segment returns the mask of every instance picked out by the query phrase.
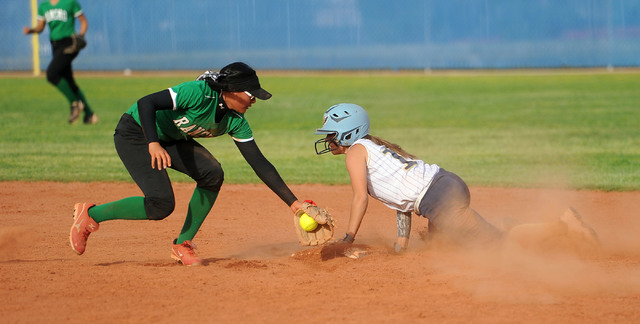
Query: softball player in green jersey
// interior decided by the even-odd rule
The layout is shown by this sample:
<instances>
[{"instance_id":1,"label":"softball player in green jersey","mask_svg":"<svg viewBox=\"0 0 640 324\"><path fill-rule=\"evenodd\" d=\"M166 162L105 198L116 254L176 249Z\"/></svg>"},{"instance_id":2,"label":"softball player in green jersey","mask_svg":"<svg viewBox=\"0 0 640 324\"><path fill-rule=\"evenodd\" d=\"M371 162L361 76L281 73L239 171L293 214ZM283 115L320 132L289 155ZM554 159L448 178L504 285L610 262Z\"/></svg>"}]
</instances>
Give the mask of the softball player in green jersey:
<instances>
[{"instance_id":1,"label":"softball player in green jersey","mask_svg":"<svg viewBox=\"0 0 640 324\"><path fill-rule=\"evenodd\" d=\"M411 215L415 214L428 218L429 222L428 230L430 234L442 234L457 243L467 246L485 246L501 242L506 235L510 242L516 242L525 247L530 243L525 241L543 242L550 237L565 235L576 237L584 242L597 243L597 237L593 229L584 224L575 210L569 208L557 222L534 224L522 224L514 227L506 234L488 222L470 206L470 191L465 182L458 176L434 164L429 165L403 149L398 145L369 134L370 123L368 115L363 108L354 104L343 103L330 107L324 114L322 128L316 130L316 134L326 136L315 143L317 155L330 152L334 155L345 154L346 167L350 177L353 193L347 232L341 242L350 244L354 241L367 209L369 196L380 201L395 211L397 219L397 239L394 246L396 252L404 251L407 247L411 226Z\"/></svg>"},{"instance_id":2,"label":"softball player in green jersey","mask_svg":"<svg viewBox=\"0 0 640 324\"><path fill-rule=\"evenodd\" d=\"M144 197L131 197L100 205L89 203L77 203L74 209L74 222L70 232L70 241L73 250L80 255L84 252L88 235L98 229L99 223L115 219L147 220L160 220L170 215L175 207L174 194L166 168L171 168L190 176L197 184L189 204L184 225L173 245L171 257L186 265L198 265L203 262L195 253L193 239L215 202L224 179L221 165L209 151L193 138L216 137L226 134L230 136L243 156L261 180L289 206L294 213L301 208L301 204L282 179L273 165L264 157L253 138L252 131L244 115L257 99L266 100L272 97L270 93L262 89L255 71L245 63L237 62L223 67L219 73L207 72L194 81L184 83L146 96L138 100L121 118L115 130L114 139L116 150L133 179L143 192Z\"/></svg>"},{"instance_id":3,"label":"softball player in green jersey","mask_svg":"<svg viewBox=\"0 0 640 324\"><path fill-rule=\"evenodd\" d=\"M49 26L52 51L52 59L47 69L47 80L57 88L66 98L71 106L71 111L67 122L72 123L79 119L80 115L84 112L83 120L85 124L94 124L98 123L98 118L89 105L82 91L76 83L73 75L72 62L80 52L77 46L77 36L84 42L84 36L88 28L88 22L78 2L74 0L51 0L40 3L38 10L37 25L33 28L23 27L24 34L41 33L45 27L45 22ZM76 17L80 22L80 30L76 35L75 22Z\"/></svg>"}]
</instances>

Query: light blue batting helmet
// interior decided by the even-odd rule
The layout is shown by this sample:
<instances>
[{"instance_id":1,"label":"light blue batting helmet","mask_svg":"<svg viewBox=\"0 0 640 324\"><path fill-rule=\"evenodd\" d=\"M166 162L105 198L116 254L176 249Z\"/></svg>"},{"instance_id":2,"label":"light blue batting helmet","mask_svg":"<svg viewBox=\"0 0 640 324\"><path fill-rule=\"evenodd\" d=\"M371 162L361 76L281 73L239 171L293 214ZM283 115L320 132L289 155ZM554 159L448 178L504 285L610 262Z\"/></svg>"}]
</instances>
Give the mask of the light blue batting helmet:
<instances>
[{"instance_id":1,"label":"light blue batting helmet","mask_svg":"<svg viewBox=\"0 0 640 324\"><path fill-rule=\"evenodd\" d=\"M315 142L315 147L317 155L326 153L331 151L329 143L335 142L341 146L351 146L357 140L367 135L369 132L370 121L367 112L361 107L355 104L347 103L341 103L331 107L324 113L323 120L323 126L315 131L315 134L321 135L325 135L325 138L321 139ZM318 144L324 144L324 148L319 151ZM330 134L335 134L330 138L326 138Z\"/></svg>"}]
</instances>

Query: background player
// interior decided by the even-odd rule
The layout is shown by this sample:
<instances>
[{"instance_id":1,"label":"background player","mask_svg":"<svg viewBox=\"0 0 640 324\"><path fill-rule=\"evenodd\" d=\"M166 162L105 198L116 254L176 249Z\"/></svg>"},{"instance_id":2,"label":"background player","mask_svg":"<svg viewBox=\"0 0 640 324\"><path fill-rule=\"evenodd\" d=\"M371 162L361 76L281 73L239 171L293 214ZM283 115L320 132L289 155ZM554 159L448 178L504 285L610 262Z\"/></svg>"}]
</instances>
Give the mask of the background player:
<instances>
[{"instance_id":1,"label":"background player","mask_svg":"<svg viewBox=\"0 0 640 324\"><path fill-rule=\"evenodd\" d=\"M73 124L84 111L84 124L94 124L98 123L98 118L89 105L82 91L76 83L73 75L72 62L79 54L78 41L84 42L84 36L88 28L88 22L79 4L74 0L49 0L41 2L38 8L37 25L33 28L23 27L24 34L41 33L47 23L50 30L50 40L52 48L52 59L47 69L47 80L57 88L67 99L71 107L68 122ZM80 30L75 36L75 21L76 17L80 22ZM80 36L81 40L75 38Z\"/></svg>"},{"instance_id":2,"label":"background player","mask_svg":"<svg viewBox=\"0 0 640 324\"><path fill-rule=\"evenodd\" d=\"M70 232L71 248L78 254L83 254L89 233L96 231L101 222L114 219L149 220L162 220L173 212L175 205L174 194L166 168L170 167L191 177L197 184L189 204L184 225L172 247L172 257L185 265L198 265L203 262L195 253L193 239L215 202L224 179L224 174L221 165L211 153L193 138L216 137L226 134L230 135L240 152L261 180L289 206L294 214L302 205L284 182L275 168L263 155L254 140L252 131L243 114L259 99L266 100L272 97L270 93L261 88L256 72L245 63L237 62L226 66L217 73L207 71L195 81L186 82L141 98L122 116L116 128L114 138L116 150L133 179L143 192L144 197L131 197L97 206L91 203L75 204L73 225Z\"/></svg>"},{"instance_id":3,"label":"background player","mask_svg":"<svg viewBox=\"0 0 640 324\"><path fill-rule=\"evenodd\" d=\"M350 243L354 241L367 209L369 195L396 211L398 232L394 246L396 253L406 249L410 233L412 213L426 217L429 221L428 230L430 234L441 234L458 243L466 245L482 245L500 242L505 234L488 222L470 207L470 191L465 182L458 176L434 164L429 165L407 152L398 145L369 134L370 120L364 108L354 104L342 103L330 107L324 114L322 127L314 132L326 137L315 142L316 154L322 154L330 152L334 155L346 154L346 165L351 181L353 194L347 231L341 242ZM540 241L549 236L569 234L592 243L597 243L596 233L584 224L575 210L569 208L562 216L558 222L518 225L509 232L510 240L517 241L524 238Z\"/></svg>"}]
</instances>

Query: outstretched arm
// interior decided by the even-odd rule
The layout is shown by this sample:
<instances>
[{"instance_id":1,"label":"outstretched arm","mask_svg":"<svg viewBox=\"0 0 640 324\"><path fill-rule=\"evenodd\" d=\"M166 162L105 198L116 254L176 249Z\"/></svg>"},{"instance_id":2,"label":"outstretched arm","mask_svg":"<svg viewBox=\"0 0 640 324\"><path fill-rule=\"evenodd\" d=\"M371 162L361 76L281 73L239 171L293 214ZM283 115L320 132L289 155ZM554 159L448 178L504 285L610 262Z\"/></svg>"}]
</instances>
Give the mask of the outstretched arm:
<instances>
[{"instance_id":1,"label":"outstretched arm","mask_svg":"<svg viewBox=\"0 0 640 324\"><path fill-rule=\"evenodd\" d=\"M291 191L279 174L274 166L263 155L254 140L243 142L235 141L236 145L243 156L259 178L277 195L290 207L293 213L302 208L302 204L297 199L295 195Z\"/></svg>"},{"instance_id":2,"label":"outstretched arm","mask_svg":"<svg viewBox=\"0 0 640 324\"><path fill-rule=\"evenodd\" d=\"M347 235L354 239L358 231L367 209L369 196L367 186L367 152L363 145L355 145L350 148L346 155L346 165L351 181L352 189L353 193L348 226L347 231Z\"/></svg>"}]
</instances>

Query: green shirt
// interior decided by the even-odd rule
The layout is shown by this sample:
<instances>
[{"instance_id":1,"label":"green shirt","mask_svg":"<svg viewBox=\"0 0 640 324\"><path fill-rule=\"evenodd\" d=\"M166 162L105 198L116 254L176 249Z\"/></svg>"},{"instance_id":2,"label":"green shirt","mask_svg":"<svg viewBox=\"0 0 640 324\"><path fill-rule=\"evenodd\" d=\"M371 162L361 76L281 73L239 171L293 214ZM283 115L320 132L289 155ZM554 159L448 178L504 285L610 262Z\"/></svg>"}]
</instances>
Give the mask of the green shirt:
<instances>
[{"instance_id":1,"label":"green shirt","mask_svg":"<svg viewBox=\"0 0 640 324\"><path fill-rule=\"evenodd\" d=\"M50 31L50 39L54 41L69 37L75 33L75 19L83 13L81 8L77 1L73 0L60 0L55 6L50 3L50 1L45 1L40 4L38 8L38 20L43 20L48 24Z\"/></svg>"},{"instance_id":2,"label":"green shirt","mask_svg":"<svg viewBox=\"0 0 640 324\"><path fill-rule=\"evenodd\" d=\"M252 131L244 115L228 109L219 122L215 122L215 113L220 103L219 93L210 88L205 81L190 81L178 85L169 89L173 100L173 110L160 110L156 112L156 123L159 140L164 141L183 140L192 138L213 137L229 134L235 141L247 141L253 139ZM137 102L126 112L133 116L136 121L140 123Z\"/></svg>"}]
</instances>

